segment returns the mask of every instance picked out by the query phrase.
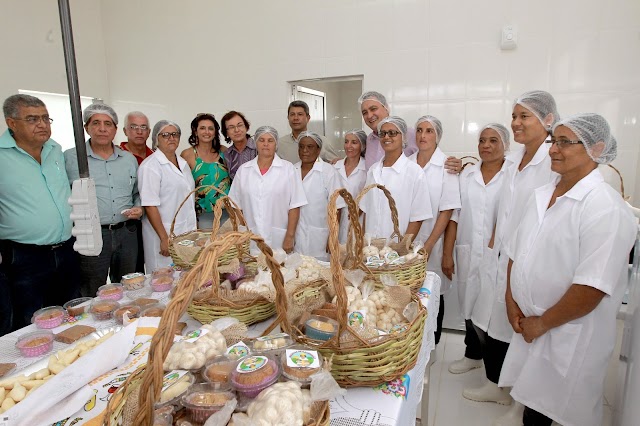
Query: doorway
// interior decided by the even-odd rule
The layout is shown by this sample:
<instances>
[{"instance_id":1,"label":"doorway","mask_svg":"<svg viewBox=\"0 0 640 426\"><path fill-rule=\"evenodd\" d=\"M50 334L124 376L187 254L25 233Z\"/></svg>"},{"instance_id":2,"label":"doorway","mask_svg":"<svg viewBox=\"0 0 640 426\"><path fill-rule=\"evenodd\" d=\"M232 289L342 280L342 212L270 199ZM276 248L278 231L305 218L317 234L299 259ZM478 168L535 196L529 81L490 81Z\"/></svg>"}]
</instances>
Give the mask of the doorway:
<instances>
[{"instance_id":1,"label":"doorway","mask_svg":"<svg viewBox=\"0 0 640 426\"><path fill-rule=\"evenodd\" d=\"M302 100L309 104L311 119L307 128L326 137L328 143L332 145L340 157L344 157L344 137L347 131L362 128L362 122L360 110L357 100L362 93L362 85L363 75L292 81L290 83L291 91L290 101L297 100Z\"/></svg>"}]
</instances>

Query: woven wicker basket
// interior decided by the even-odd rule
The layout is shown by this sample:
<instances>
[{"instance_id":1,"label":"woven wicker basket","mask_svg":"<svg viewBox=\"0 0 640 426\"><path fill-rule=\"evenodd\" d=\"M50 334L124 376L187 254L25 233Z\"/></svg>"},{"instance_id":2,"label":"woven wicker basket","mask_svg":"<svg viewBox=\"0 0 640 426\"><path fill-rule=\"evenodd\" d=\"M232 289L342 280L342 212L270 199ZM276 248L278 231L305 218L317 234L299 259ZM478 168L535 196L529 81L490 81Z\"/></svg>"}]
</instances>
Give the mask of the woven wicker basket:
<instances>
[{"instance_id":1,"label":"woven wicker basket","mask_svg":"<svg viewBox=\"0 0 640 426\"><path fill-rule=\"evenodd\" d=\"M332 363L331 373L340 385L347 387L365 386L370 387L392 380L408 372L416 363L422 341L427 311L416 296L412 295L411 299L417 303L419 309L417 317L402 331L395 333L364 340L347 323L347 299L344 282L343 269L339 261L338 224L336 215L329 215L329 241L331 256L331 272L337 298L338 332L333 338L325 342L308 339L302 331L288 322L281 323L282 328L297 341L317 348L325 358L330 359ZM342 189L335 192L330 199L328 211L335 211L337 197L341 196L345 199L349 212L349 220L357 235L362 233L358 217L358 212L355 202L347 190ZM279 298L276 302L279 318L286 318L287 307L285 298ZM341 344L339 337L345 332L354 337L348 344ZM273 281L276 286L282 285ZM284 289L277 287L280 292Z\"/></svg>"},{"instance_id":2,"label":"woven wicker basket","mask_svg":"<svg viewBox=\"0 0 640 426\"><path fill-rule=\"evenodd\" d=\"M346 248L347 252L345 261L343 266L349 269L361 268L375 277L376 286L379 290L383 286L380 279L381 275L393 275L401 286L409 286L414 294L420 289L426 277L427 255L423 250L419 252L424 255L422 259L416 258L403 264L395 265L385 265L375 268L369 268L365 266L363 253L364 245L364 234L361 226L356 228L352 224L349 228ZM399 230L399 224L396 204L391 194L384 186L377 184L372 184L363 189L356 199L356 204L359 204L366 193L375 188L380 189L388 200L394 231L390 238L397 238L398 244L389 245L401 255L406 254L409 249L410 240L403 237ZM378 240L376 245L383 245L382 240Z\"/></svg>"},{"instance_id":3,"label":"woven wicker basket","mask_svg":"<svg viewBox=\"0 0 640 426\"><path fill-rule=\"evenodd\" d=\"M177 209L171 224L169 238L169 252L174 264L182 268L187 269L192 268L196 263L202 251L203 247L199 246L187 246L179 244L183 241L187 240L194 241L206 233L212 241L220 232L220 224L222 213L222 208L225 208L228 213L234 231L239 231L239 225L246 226L246 222L241 213L240 209L232 200L213 185L197 187L189 193ZM213 229L198 229L178 235L174 232L176 219L180 210L193 194L206 189L218 191L223 196L219 198L214 206L214 214ZM219 264L223 265L228 263L232 259L249 253L249 248L248 243L243 246L232 246L227 253L223 253L219 260Z\"/></svg>"},{"instance_id":4,"label":"woven wicker basket","mask_svg":"<svg viewBox=\"0 0 640 426\"><path fill-rule=\"evenodd\" d=\"M210 276L217 276L218 257L235 245L241 245L252 240L265 255L267 264L272 273L274 284L280 288L284 287L282 275L271 250L260 237L249 233L232 232L221 237L205 248L197 265L178 284L178 290L168 305L160 321L157 331L152 339L147 366L137 370L118 389L109 401L103 424L108 426L125 425L151 425L153 421L155 402L159 400L163 379L163 363L173 343L177 322L184 312L196 289ZM329 402L315 403L311 410L313 420L304 426L329 426ZM277 299L282 303L286 304L285 296L282 292L277 294ZM128 421L124 423L125 410L136 415L126 416ZM275 323L282 323L283 317L278 316Z\"/></svg>"}]
</instances>

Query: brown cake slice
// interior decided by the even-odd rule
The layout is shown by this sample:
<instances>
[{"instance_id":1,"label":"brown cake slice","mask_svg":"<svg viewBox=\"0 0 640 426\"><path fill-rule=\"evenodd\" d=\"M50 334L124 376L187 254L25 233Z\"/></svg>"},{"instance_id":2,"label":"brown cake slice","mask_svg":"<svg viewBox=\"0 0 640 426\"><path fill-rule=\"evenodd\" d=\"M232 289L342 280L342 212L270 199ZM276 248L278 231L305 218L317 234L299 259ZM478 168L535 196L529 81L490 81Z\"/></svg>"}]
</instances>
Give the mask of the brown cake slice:
<instances>
[{"instance_id":1,"label":"brown cake slice","mask_svg":"<svg viewBox=\"0 0 640 426\"><path fill-rule=\"evenodd\" d=\"M55 335L55 340L60 342L69 344L74 342L96 331L94 327L83 325L74 325L68 329L61 332Z\"/></svg>"}]
</instances>

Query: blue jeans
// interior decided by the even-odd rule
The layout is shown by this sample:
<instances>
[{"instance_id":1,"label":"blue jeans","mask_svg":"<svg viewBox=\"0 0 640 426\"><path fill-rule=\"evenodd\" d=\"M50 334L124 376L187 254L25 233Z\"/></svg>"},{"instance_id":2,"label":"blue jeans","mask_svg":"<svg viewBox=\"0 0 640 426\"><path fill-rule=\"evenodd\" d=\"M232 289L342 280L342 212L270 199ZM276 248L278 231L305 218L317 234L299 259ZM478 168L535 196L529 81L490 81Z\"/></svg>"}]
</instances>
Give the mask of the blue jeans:
<instances>
[{"instance_id":1,"label":"blue jeans","mask_svg":"<svg viewBox=\"0 0 640 426\"><path fill-rule=\"evenodd\" d=\"M5 240L0 242L0 251L2 255L2 264L0 264L0 290L3 332L5 332L10 317L10 330L16 330L30 324L33 313L44 306L61 305L71 299L79 296L79 288L80 284L77 254L73 249L74 237L59 245L47 246L41 246L17 243Z\"/></svg>"},{"instance_id":2,"label":"blue jeans","mask_svg":"<svg viewBox=\"0 0 640 426\"><path fill-rule=\"evenodd\" d=\"M105 285L108 275L113 283L119 283L123 275L136 272L138 245L136 221L128 221L125 225L117 229L102 229L103 248L99 256L88 256L80 255L80 274L82 280L80 290L83 297L95 297L99 286Z\"/></svg>"}]
</instances>

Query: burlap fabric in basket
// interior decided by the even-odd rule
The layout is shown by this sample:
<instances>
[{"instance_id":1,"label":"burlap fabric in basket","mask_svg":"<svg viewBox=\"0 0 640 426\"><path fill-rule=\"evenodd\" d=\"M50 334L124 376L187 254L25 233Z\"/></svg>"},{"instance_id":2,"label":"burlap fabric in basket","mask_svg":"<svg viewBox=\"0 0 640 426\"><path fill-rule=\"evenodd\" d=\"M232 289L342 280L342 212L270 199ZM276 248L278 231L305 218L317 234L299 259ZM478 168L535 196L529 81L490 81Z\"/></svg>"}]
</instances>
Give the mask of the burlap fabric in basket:
<instances>
[{"instance_id":1,"label":"burlap fabric in basket","mask_svg":"<svg viewBox=\"0 0 640 426\"><path fill-rule=\"evenodd\" d=\"M403 264L395 265L385 265L378 267L366 267L363 252L365 243L363 231L361 226L357 228L350 226L348 232L346 255L343 265L346 269L353 269L360 268L371 274L375 279L377 289L382 288L381 275L392 275L396 278L399 285L411 287L412 292L417 293L426 278L427 254L421 249L420 253L424 255L422 259L415 258ZM403 237L399 230L397 207L391 194L383 185L373 184L363 189L356 199L358 205L367 192L376 188L382 191L387 199L389 204L394 231L390 238L389 246L401 256L405 255L410 251L411 243L411 236L407 235ZM386 239L376 239L371 243L380 249L384 246ZM398 242L393 242L394 237Z\"/></svg>"},{"instance_id":2,"label":"burlap fabric in basket","mask_svg":"<svg viewBox=\"0 0 640 426\"><path fill-rule=\"evenodd\" d=\"M171 224L169 238L169 252L174 264L184 269L188 269L194 266L198 259L205 245L209 244L217 236L222 234L226 231L221 228L220 224L222 213L222 208L226 209L229 215L229 221L225 222L225 229L229 229L229 225L235 231L241 230L240 227L244 227L242 231L246 230L246 222L237 205L228 197L213 185L197 187L189 193L177 209ZM213 190L218 192L223 196L218 199L214 207L214 214L213 229L199 229L178 235L174 232L176 219L180 210L196 191ZM234 246L230 248L228 252L223 254L219 260L219 264L225 264L231 259L239 257L241 253L249 253L248 243L246 246ZM190 243L185 246L185 242Z\"/></svg>"},{"instance_id":3,"label":"burlap fabric in basket","mask_svg":"<svg viewBox=\"0 0 640 426\"><path fill-rule=\"evenodd\" d=\"M278 265L272 256L272 251L259 236L249 233L232 232L216 240L205 248L197 265L178 284L178 289L162 315L158 329L152 339L147 366L133 373L123 385L118 389L109 402L103 424L111 426L149 425L153 424L154 406L159 399L164 375L163 363L172 345L178 320L185 311L196 289L209 279L208 277L217 275L218 257L234 245L243 244L251 240L255 242L260 251L267 254L267 261L274 282L278 288L283 288L283 279ZM327 400L316 405L311 409L315 416L306 426L329 426L329 404ZM284 292L277 296L280 303L285 305ZM283 316L278 315L275 324L284 323ZM275 326L271 326L265 333L269 333Z\"/></svg>"},{"instance_id":4,"label":"burlap fabric in basket","mask_svg":"<svg viewBox=\"0 0 640 426\"><path fill-rule=\"evenodd\" d=\"M298 342L317 348L326 359L332 359L331 373L340 385L347 387L368 386L375 386L394 379L408 372L415 365L421 346L427 312L425 308L420 302L416 295L411 295L411 300L418 303L418 316L401 332L364 339L352 328L347 325L347 313L348 306L343 269L339 261L338 224L336 215L329 214L329 242L331 254L331 265L332 279L337 296L338 332L333 338L325 342L308 339L303 332L294 325L288 322L281 324L282 328ZM341 196L345 199L349 212L349 222L359 236L362 232L358 217L358 210L352 197L344 188L331 195L328 212L335 211L337 197ZM279 297L276 303L279 318L285 318L287 310L286 298ZM351 336L347 339L340 339L340 336ZM276 287L279 291L283 291L283 287ZM371 279L370 275L364 279ZM278 286L282 284L273 282Z\"/></svg>"}]
</instances>

